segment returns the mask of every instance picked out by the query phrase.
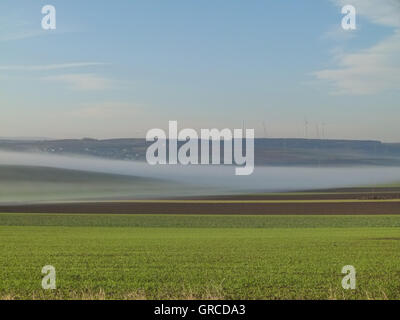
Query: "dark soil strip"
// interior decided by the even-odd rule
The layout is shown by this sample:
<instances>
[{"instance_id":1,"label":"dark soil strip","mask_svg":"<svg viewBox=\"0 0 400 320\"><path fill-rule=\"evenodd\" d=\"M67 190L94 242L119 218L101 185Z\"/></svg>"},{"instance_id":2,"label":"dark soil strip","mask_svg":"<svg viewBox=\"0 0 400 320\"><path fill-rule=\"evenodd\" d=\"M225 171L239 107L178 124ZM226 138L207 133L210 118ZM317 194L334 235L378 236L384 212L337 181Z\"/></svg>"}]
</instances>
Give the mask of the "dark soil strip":
<instances>
[{"instance_id":1,"label":"dark soil strip","mask_svg":"<svg viewBox=\"0 0 400 320\"><path fill-rule=\"evenodd\" d=\"M103 203L79 203L57 204L18 205L10 206L0 206L0 212L9 213L87 213L114 214L218 214L227 215L231 214L240 215L383 215L400 214L400 202L365 202L343 203L234 203L220 203L216 204L204 203L126 203L113 202L113 203L101 202Z\"/></svg>"}]
</instances>

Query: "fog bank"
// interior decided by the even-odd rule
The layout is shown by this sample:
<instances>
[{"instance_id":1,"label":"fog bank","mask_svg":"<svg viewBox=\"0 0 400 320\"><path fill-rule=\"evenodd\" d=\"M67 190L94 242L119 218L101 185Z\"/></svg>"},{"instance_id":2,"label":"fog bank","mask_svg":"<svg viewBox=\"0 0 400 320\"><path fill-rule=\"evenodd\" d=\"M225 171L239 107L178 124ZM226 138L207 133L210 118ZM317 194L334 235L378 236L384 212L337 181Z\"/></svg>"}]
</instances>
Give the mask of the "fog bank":
<instances>
[{"instance_id":1,"label":"fog bank","mask_svg":"<svg viewBox=\"0 0 400 320\"><path fill-rule=\"evenodd\" d=\"M396 182L400 182L400 167L342 167L338 168L284 167L256 167L254 173L250 176L235 176L235 166L199 166L163 165L151 166L146 163L129 161L111 160L96 158L88 158L76 156L64 156L34 153L0 152L0 165L10 165L37 166L98 172L160 179L183 183L193 186L198 186L201 193L204 194L204 187L211 187L220 192L226 193L233 192L273 192L330 188L360 186Z\"/></svg>"}]
</instances>

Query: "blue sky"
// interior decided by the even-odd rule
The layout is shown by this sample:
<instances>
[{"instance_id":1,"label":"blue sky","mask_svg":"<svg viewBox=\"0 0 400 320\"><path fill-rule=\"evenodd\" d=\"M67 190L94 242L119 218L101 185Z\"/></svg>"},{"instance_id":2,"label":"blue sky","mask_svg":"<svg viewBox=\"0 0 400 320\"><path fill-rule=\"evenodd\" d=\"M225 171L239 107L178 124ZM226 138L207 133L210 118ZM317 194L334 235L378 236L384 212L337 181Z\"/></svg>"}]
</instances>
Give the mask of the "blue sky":
<instances>
[{"instance_id":1,"label":"blue sky","mask_svg":"<svg viewBox=\"0 0 400 320\"><path fill-rule=\"evenodd\" d=\"M0 136L39 136L59 138L97 137L102 138L143 136L150 128L166 128L169 120L178 120L180 128L240 128L244 120L246 127L255 129L259 138L264 136L263 121L267 127L267 137L304 137L304 123L307 118L310 138L321 137L323 131L326 138L400 140L399 120L400 46L400 1L396 0L247 1L195 0L119 1L1 0L0 7L0 104L2 112L0 119ZM353 4L357 10L357 31L341 30L341 7L345 4ZM41 7L48 4L54 5L57 11L57 30L41 30Z\"/></svg>"}]
</instances>

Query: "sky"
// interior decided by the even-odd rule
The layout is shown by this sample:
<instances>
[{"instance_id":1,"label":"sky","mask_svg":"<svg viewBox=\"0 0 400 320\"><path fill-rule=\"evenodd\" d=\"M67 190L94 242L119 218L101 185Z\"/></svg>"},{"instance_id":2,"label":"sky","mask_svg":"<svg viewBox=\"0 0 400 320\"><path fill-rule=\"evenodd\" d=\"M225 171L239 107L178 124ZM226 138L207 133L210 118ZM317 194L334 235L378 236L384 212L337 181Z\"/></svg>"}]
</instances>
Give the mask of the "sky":
<instances>
[{"instance_id":1,"label":"sky","mask_svg":"<svg viewBox=\"0 0 400 320\"><path fill-rule=\"evenodd\" d=\"M254 128L258 137L275 137L350 139L373 139L389 142L400 142L400 0L290 0L284 1L262 0L150 0L87 1L69 0L1 0L0 8L0 137L99 138L144 137L151 128L168 128L168 120L177 120L180 129L223 128ZM349 3L357 9L357 29L345 31L341 27L341 8ZM51 4L56 8L56 30L42 30L42 6Z\"/></svg>"}]
</instances>

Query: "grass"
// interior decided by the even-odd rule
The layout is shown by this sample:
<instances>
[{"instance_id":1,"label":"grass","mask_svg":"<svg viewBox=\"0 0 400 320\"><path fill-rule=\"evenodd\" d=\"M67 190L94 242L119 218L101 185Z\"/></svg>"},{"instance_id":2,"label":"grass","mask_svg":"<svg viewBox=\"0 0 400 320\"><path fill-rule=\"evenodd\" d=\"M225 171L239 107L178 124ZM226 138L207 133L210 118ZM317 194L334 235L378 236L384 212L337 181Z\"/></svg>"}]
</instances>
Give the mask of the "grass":
<instances>
[{"instance_id":1,"label":"grass","mask_svg":"<svg viewBox=\"0 0 400 320\"><path fill-rule=\"evenodd\" d=\"M0 214L0 299L196 299L400 299L400 216L192 216L69 215L29 214ZM341 288L342 267L349 264L354 265L357 271L357 290L347 292ZM42 267L49 264L55 266L57 273L57 290L49 292L41 289Z\"/></svg>"},{"instance_id":2,"label":"grass","mask_svg":"<svg viewBox=\"0 0 400 320\"><path fill-rule=\"evenodd\" d=\"M74 227L111 227L160 228L291 228L346 228L383 227L400 227L400 216L394 215L370 215L366 216L354 215L355 216L347 215L305 215L307 216L295 215L291 216L267 215L185 215L139 215L115 214L111 215L103 214L44 214L4 213L0 213L0 226L51 226Z\"/></svg>"},{"instance_id":3,"label":"grass","mask_svg":"<svg viewBox=\"0 0 400 320\"><path fill-rule=\"evenodd\" d=\"M373 185L372 187L381 188L399 188L400 186L400 182L395 182L386 184Z\"/></svg>"}]
</instances>

